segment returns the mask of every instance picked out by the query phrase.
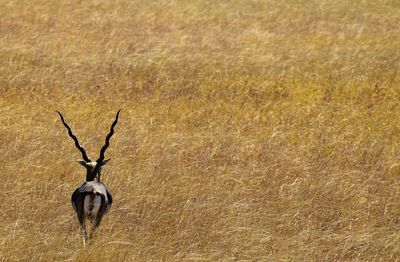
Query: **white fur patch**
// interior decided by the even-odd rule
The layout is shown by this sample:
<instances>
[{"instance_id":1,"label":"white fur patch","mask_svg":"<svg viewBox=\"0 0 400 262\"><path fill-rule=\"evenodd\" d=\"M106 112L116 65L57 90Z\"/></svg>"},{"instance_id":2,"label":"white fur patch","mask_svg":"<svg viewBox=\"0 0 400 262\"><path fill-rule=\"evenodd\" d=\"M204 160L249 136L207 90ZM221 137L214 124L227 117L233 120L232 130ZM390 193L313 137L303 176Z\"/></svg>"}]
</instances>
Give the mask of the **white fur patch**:
<instances>
[{"instance_id":1,"label":"white fur patch","mask_svg":"<svg viewBox=\"0 0 400 262\"><path fill-rule=\"evenodd\" d=\"M85 216L92 217L96 217L100 208L101 204L101 198L99 195L95 195L93 198L93 195L86 195L84 201L84 206Z\"/></svg>"}]
</instances>

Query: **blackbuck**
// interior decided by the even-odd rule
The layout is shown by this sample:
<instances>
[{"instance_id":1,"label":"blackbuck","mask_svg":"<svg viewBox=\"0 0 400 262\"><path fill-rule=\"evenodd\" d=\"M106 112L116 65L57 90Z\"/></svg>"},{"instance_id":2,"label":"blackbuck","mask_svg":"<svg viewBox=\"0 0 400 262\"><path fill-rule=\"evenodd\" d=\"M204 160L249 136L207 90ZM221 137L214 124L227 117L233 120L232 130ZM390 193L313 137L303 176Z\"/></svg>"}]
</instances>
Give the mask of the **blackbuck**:
<instances>
[{"instance_id":1,"label":"blackbuck","mask_svg":"<svg viewBox=\"0 0 400 262\"><path fill-rule=\"evenodd\" d=\"M78 139L73 133L71 129L65 121L61 113L57 111L63 124L66 128L70 137L74 140L76 146L81 153L83 159L78 161L78 163L85 167L87 171L86 176L86 182L85 182L73 192L71 199L72 205L77 215L82 231L83 245L86 246L87 235L86 226L88 220L91 226L89 238L91 238L93 233L100 224L103 216L110 210L113 201L112 196L105 185L100 180L102 167L111 159L105 159L104 155L107 148L108 148L110 139L114 133L114 128L118 121L119 114L121 110L119 110L114 121L111 126L109 134L106 136L105 143L101 149L99 158L95 161L92 161L87 155L83 147L79 143Z\"/></svg>"}]
</instances>

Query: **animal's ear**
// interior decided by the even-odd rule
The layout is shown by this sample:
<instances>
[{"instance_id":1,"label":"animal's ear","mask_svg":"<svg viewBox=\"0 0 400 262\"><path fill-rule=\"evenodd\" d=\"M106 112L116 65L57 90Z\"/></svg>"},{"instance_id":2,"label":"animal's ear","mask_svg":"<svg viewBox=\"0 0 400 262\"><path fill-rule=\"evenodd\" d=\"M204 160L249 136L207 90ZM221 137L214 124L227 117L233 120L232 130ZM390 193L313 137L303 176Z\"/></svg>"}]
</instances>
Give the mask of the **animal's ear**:
<instances>
[{"instance_id":1,"label":"animal's ear","mask_svg":"<svg viewBox=\"0 0 400 262\"><path fill-rule=\"evenodd\" d=\"M109 159L103 160L101 164L101 166L105 166L103 165L107 164L107 161L108 163L111 159L110 157Z\"/></svg>"},{"instance_id":2,"label":"animal's ear","mask_svg":"<svg viewBox=\"0 0 400 262\"><path fill-rule=\"evenodd\" d=\"M85 162L87 161L81 160L76 161L81 165L85 167L86 169L88 167L87 163Z\"/></svg>"}]
</instances>

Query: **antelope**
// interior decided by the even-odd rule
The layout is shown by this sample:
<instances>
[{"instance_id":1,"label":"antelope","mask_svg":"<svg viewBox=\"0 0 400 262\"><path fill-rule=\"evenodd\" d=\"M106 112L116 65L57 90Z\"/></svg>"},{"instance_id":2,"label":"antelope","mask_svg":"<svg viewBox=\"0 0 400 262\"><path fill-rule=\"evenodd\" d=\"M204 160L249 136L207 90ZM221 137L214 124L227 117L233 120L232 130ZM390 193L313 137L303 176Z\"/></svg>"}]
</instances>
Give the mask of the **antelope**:
<instances>
[{"instance_id":1,"label":"antelope","mask_svg":"<svg viewBox=\"0 0 400 262\"><path fill-rule=\"evenodd\" d=\"M76 146L81 153L83 159L77 161L79 164L86 168L86 182L85 182L73 192L71 199L72 206L76 213L81 227L83 241L83 245L85 248L87 239L86 224L89 220L91 227L89 238L90 240L94 232L101 222L103 216L108 213L113 202L112 196L105 185L100 181L102 168L110 159L105 159L105 152L109 145L109 141L114 133L114 128L118 121L119 114L121 110L119 110L114 121L111 126L109 134L106 136L105 143L101 149L99 158L95 161L92 161L88 156L69 126L65 121L63 115L57 111L63 124L68 131L69 136L74 140Z\"/></svg>"}]
</instances>

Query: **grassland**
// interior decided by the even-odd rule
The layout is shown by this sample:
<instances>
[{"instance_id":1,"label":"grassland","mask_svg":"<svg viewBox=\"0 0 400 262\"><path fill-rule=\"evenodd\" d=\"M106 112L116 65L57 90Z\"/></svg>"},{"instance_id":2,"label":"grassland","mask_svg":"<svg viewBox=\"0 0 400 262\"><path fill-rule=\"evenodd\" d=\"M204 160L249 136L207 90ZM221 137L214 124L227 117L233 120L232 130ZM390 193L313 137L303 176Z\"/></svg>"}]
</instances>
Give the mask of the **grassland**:
<instances>
[{"instance_id":1,"label":"grassland","mask_svg":"<svg viewBox=\"0 0 400 262\"><path fill-rule=\"evenodd\" d=\"M394 261L400 259L400 73L400 2L387 0L367 1L277 1L198 1L95 0L91 1L0 1L0 261L245 261L342 261L357 260ZM104 170L103 179L113 194L115 203L89 246L83 250L77 221L70 204L70 194L84 180L85 172L75 161L81 157L54 110L62 111L90 156L96 158L116 112L119 108L123 110L106 156L113 159Z\"/></svg>"}]
</instances>

